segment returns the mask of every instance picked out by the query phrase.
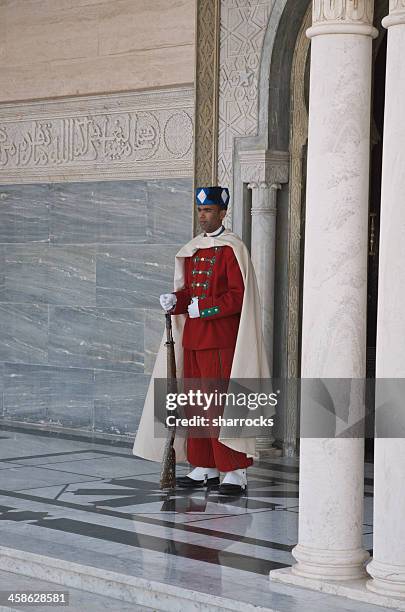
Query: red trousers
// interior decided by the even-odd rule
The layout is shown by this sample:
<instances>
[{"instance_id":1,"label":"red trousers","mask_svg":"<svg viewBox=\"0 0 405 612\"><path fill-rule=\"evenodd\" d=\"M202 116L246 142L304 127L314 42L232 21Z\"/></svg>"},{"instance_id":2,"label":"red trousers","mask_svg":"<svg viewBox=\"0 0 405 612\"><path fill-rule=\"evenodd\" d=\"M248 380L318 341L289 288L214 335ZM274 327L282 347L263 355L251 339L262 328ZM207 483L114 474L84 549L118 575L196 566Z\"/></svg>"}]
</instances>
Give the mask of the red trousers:
<instances>
[{"instance_id":1,"label":"red trousers","mask_svg":"<svg viewBox=\"0 0 405 612\"><path fill-rule=\"evenodd\" d=\"M198 438L188 437L187 442L187 459L191 465L203 467L216 467L219 471L226 472L241 468L245 468L253 464L253 460L244 453L233 450L216 439L211 437ZM229 379L230 375L234 351L234 348L191 350L184 348L184 378L216 378Z\"/></svg>"}]
</instances>

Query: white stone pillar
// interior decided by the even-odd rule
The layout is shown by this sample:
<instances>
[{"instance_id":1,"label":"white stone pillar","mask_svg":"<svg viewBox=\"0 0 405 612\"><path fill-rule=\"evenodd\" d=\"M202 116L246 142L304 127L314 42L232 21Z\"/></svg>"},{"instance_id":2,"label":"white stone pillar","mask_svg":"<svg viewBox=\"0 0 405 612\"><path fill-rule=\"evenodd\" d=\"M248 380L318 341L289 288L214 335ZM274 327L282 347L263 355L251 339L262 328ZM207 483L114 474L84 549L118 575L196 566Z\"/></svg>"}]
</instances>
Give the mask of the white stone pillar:
<instances>
[{"instance_id":1,"label":"white stone pillar","mask_svg":"<svg viewBox=\"0 0 405 612\"><path fill-rule=\"evenodd\" d=\"M264 337L264 341L271 374L273 370L273 344L274 322L275 249L276 231L277 199L277 191L282 186L278 183L270 183L262 181L249 183L248 187L252 192L252 202L251 213L252 217L251 228L251 258L256 275L261 303L262 326ZM256 441L256 450L259 457L276 454L281 455L282 451L272 446L275 441L275 437L271 434L267 436L257 436Z\"/></svg>"},{"instance_id":2,"label":"white stone pillar","mask_svg":"<svg viewBox=\"0 0 405 612\"><path fill-rule=\"evenodd\" d=\"M274 296L276 229L277 205L277 190L281 188L281 184L287 182L289 157L288 153L279 151L254 150L240 152L241 174L243 182L247 184L252 193L252 201L251 212L252 216L251 233L251 256L257 279L262 311L262 326L269 364L272 373L273 366Z\"/></svg>"},{"instance_id":3,"label":"white stone pillar","mask_svg":"<svg viewBox=\"0 0 405 612\"><path fill-rule=\"evenodd\" d=\"M302 378L361 378L365 376L366 351L367 246L372 40L378 33L372 26L373 0L313 0L313 23L306 33L312 42L311 57L304 269L302 351ZM341 581L365 576L364 563L369 554L362 548L364 457L364 439L301 438L300 451L299 517L299 542L292 552L297 561L283 581L295 583L294 576L307 578L307 586L323 580ZM271 572L271 577L277 579L277 572Z\"/></svg>"},{"instance_id":4,"label":"white stone pillar","mask_svg":"<svg viewBox=\"0 0 405 612\"><path fill-rule=\"evenodd\" d=\"M404 108L405 92L405 0L390 0L390 15L381 22L388 29L382 183L379 264L376 377L405 379L405 320L404 316L405 300L405 243L404 239L405 213L403 198L405 191L405 116ZM380 594L405 598L405 438L379 438L375 439L374 464L374 528L373 559L366 569L373 578L366 583L369 589ZM403 382L398 381L399 399L390 411L384 411L384 429L398 428L398 420L405 409ZM375 420L378 426L378 413Z\"/></svg>"},{"instance_id":5,"label":"white stone pillar","mask_svg":"<svg viewBox=\"0 0 405 612\"><path fill-rule=\"evenodd\" d=\"M262 309L262 326L268 359L271 373L273 369L273 343L274 321L274 292L275 270L275 253L277 201L277 190L281 188L280 183L254 182L249 184L248 188L252 190L252 204L251 213L252 217L251 234L251 256L257 279Z\"/></svg>"},{"instance_id":6,"label":"white stone pillar","mask_svg":"<svg viewBox=\"0 0 405 612\"><path fill-rule=\"evenodd\" d=\"M261 302L262 326L266 350L271 374L273 371L274 304L277 202L277 195L282 183L286 183L288 179L289 154L281 151L252 150L240 152L241 172L242 179L252 191L251 220L251 256L256 275ZM278 456L282 454L281 450L274 447L274 435L256 437L256 449L259 456Z\"/></svg>"}]
</instances>

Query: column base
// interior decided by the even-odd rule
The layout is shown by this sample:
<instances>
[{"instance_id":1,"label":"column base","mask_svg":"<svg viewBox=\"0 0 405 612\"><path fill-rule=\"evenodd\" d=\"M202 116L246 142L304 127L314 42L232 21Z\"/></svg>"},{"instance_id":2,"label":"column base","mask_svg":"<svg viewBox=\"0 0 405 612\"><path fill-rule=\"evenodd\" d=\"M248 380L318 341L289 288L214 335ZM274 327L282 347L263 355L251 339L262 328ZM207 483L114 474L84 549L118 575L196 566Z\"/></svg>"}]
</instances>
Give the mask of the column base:
<instances>
[{"instance_id":1,"label":"column base","mask_svg":"<svg viewBox=\"0 0 405 612\"><path fill-rule=\"evenodd\" d=\"M256 437L256 455L259 460L263 458L280 457L283 455L282 450L272 445L275 441L273 436L268 436L266 437Z\"/></svg>"},{"instance_id":2,"label":"column base","mask_svg":"<svg viewBox=\"0 0 405 612\"><path fill-rule=\"evenodd\" d=\"M299 544L293 549L292 553L297 562L292 568L292 572L297 575L310 579L319 580L342 581L360 579L366 577L366 572L364 564L369 558L369 553L361 548L350 550L327 550L313 549Z\"/></svg>"},{"instance_id":3,"label":"column base","mask_svg":"<svg viewBox=\"0 0 405 612\"><path fill-rule=\"evenodd\" d=\"M379 594L383 596L394 597L401 597L405 600L405 567L391 564L381 563L373 558L367 567L367 571L372 578L367 583L367 588L371 591Z\"/></svg>"},{"instance_id":4,"label":"column base","mask_svg":"<svg viewBox=\"0 0 405 612\"><path fill-rule=\"evenodd\" d=\"M272 582L292 585L329 594L336 595L371 604L383 606L387 608L400 611L405 612L405 600L378 594L369 590L366 585L370 581L366 578L356 580L338 581L313 579L300 576L293 572L291 567L271 571L269 577Z\"/></svg>"},{"instance_id":5,"label":"column base","mask_svg":"<svg viewBox=\"0 0 405 612\"><path fill-rule=\"evenodd\" d=\"M256 449L256 455L258 459L275 458L281 457L283 454L282 450L278 448L271 446L268 448L262 448Z\"/></svg>"}]
</instances>

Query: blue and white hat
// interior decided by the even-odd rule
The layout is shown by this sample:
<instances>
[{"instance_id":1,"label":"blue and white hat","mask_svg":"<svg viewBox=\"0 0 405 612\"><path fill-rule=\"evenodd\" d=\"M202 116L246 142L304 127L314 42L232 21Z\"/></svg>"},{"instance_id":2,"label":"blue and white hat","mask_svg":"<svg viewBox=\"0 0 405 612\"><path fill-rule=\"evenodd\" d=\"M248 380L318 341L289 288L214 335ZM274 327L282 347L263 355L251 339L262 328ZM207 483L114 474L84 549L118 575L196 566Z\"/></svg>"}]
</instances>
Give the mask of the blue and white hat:
<instances>
[{"instance_id":1,"label":"blue and white hat","mask_svg":"<svg viewBox=\"0 0 405 612\"><path fill-rule=\"evenodd\" d=\"M223 187L219 186L210 186L208 187L200 187L195 190L196 204L197 206L212 205L219 205L223 209L227 209L230 197L228 188Z\"/></svg>"}]
</instances>

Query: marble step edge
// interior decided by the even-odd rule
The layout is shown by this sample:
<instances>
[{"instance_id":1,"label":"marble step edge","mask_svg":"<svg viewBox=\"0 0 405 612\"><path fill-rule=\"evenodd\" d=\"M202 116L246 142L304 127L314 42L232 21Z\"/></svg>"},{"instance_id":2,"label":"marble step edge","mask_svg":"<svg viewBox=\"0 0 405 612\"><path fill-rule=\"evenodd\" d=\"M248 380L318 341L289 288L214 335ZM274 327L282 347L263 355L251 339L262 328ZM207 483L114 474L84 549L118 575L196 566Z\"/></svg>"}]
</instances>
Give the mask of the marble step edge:
<instances>
[{"instance_id":1,"label":"marble step edge","mask_svg":"<svg viewBox=\"0 0 405 612\"><path fill-rule=\"evenodd\" d=\"M343 582L307 578L293 573L291 567L274 570L270 571L270 582L275 582L288 585L318 591L330 595L335 595L375 606L383 606L385 610L390 609L402 612L405 612L405 599L381 595L367 589L366 584L368 578L354 580L350 580Z\"/></svg>"},{"instance_id":2,"label":"marble step edge","mask_svg":"<svg viewBox=\"0 0 405 612\"><path fill-rule=\"evenodd\" d=\"M0 426L6 430L17 430L22 433L36 434L39 432L52 435L53 434L68 438L74 437L79 441L88 441L111 444L119 444L126 448L132 448L135 433L119 434L102 432L97 430L93 430L81 428L77 428L61 425L54 423L42 423L25 421L4 417L0 417Z\"/></svg>"},{"instance_id":3,"label":"marble step edge","mask_svg":"<svg viewBox=\"0 0 405 612\"><path fill-rule=\"evenodd\" d=\"M274 608L258 606L245 602L185 588L139 577L126 575L111 571L43 555L7 547L0 546L0 569L19 574L36 578L64 586L104 595L111 598L136 604L167 612L220 612L224 611L241 612L280 612ZM8 611L13 608L4 608Z\"/></svg>"}]
</instances>

